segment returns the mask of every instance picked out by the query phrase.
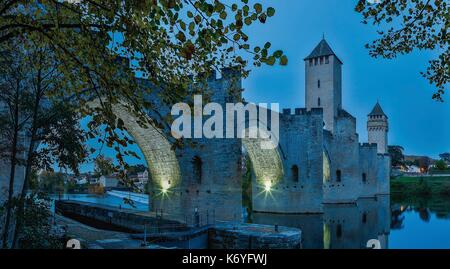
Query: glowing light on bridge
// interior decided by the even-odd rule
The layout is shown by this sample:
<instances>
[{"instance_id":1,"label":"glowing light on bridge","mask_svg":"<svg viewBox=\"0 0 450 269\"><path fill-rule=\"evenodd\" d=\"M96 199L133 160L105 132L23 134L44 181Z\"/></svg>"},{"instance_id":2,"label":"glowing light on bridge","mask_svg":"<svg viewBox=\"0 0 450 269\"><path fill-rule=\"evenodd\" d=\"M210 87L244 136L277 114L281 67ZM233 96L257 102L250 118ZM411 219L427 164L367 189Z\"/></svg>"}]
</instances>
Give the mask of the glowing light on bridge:
<instances>
[{"instance_id":1,"label":"glowing light on bridge","mask_svg":"<svg viewBox=\"0 0 450 269\"><path fill-rule=\"evenodd\" d=\"M272 183L270 181L266 181L264 185L264 189L266 192L270 192L272 189Z\"/></svg>"},{"instance_id":2,"label":"glowing light on bridge","mask_svg":"<svg viewBox=\"0 0 450 269\"><path fill-rule=\"evenodd\" d=\"M161 184L162 192L163 194L167 194L167 193L171 186L171 184L170 180L164 180L164 182L163 180Z\"/></svg>"}]
</instances>

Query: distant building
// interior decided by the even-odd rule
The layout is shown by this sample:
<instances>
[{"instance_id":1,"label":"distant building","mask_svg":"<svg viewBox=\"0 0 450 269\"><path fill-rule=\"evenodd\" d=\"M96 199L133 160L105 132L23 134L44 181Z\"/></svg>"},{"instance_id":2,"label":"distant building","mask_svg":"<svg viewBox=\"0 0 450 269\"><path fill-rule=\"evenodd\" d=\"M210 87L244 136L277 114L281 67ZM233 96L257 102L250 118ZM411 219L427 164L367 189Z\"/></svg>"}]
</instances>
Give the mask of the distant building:
<instances>
[{"instance_id":1,"label":"distant building","mask_svg":"<svg viewBox=\"0 0 450 269\"><path fill-rule=\"evenodd\" d=\"M413 165L409 166L407 166L406 172L409 173L417 174L422 172L420 167Z\"/></svg>"},{"instance_id":2,"label":"distant building","mask_svg":"<svg viewBox=\"0 0 450 269\"><path fill-rule=\"evenodd\" d=\"M113 188L118 186L119 184L119 179L115 176L104 176L104 175L100 177L98 183L104 188Z\"/></svg>"},{"instance_id":3,"label":"distant building","mask_svg":"<svg viewBox=\"0 0 450 269\"><path fill-rule=\"evenodd\" d=\"M91 177L90 179L89 177L89 184L99 184L99 178L95 177Z\"/></svg>"},{"instance_id":4,"label":"distant building","mask_svg":"<svg viewBox=\"0 0 450 269\"><path fill-rule=\"evenodd\" d=\"M138 172L137 174L129 176L130 180L134 182L135 185L139 190L144 191L145 191L145 186L147 185L149 178L149 174L147 170L143 171L145 172Z\"/></svg>"},{"instance_id":5,"label":"distant building","mask_svg":"<svg viewBox=\"0 0 450 269\"><path fill-rule=\"evenodd\" d=\"M87 178L83 177L84 178L77 178L76 180L76 184L79 185L83 185L88 183L88 182Z\"/></svg>"}]
</instances>

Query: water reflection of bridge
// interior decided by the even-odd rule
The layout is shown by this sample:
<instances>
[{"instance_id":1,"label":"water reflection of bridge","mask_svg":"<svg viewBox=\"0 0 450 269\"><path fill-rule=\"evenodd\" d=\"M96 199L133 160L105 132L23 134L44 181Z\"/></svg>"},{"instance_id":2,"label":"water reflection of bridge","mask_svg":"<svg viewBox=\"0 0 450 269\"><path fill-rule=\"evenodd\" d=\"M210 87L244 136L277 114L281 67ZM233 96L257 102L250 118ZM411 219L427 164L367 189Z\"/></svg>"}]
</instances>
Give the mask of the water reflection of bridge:
<instances>
[{"instance_id":1,"label":"water reflection of bridge","mask_svg":"<svg viewBox=\"0 0 450 269\"><path fill-rule=\"evenodd\" d=\"M324 214L305 214L293 215L258 213L253 213L252 220L255 223L268 224L276 224L284 226L300 228L302 230L303 248L309 248L320 249L324 248L341 249L354 249L365 248L368 240L373 239L379 239L383 249L388 247L388 236L390 232L390 203L389 196L377 196L376 199L359 199L356 204L328 204L324 205Z\"/></svg>"}]
</instances>

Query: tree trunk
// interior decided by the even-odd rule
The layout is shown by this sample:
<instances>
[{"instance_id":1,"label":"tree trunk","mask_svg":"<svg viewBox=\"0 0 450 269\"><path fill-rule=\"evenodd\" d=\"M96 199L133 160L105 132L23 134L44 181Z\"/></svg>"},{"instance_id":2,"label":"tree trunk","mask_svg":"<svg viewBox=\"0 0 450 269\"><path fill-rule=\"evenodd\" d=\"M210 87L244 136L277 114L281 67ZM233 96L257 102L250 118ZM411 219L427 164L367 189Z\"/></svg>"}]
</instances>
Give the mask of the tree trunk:
<instances>
[{"instance_id":1,"label":"tree trunk","mask_svg":"<svg viewBox=\"0 0 450 269\"><path fill-rule=\"evenodd\" d=\"M12 200L14 192L14 184L16 164L17 147L19 131L19 121L18 117L19 113L19 93L20 81L17 81L17 86L16 90L13 117L14 124L13 129L13 137L11 146L10 171L9 189L8 194L8 199L6 202L7 210L6 217L2 239L3 243L2 244L2 248L8 248L9 234L10 225L12 210L13 205Z\"/></svg>"},{"instance_id":2,"label":"tree trunk","mask_svg":"<svg viewBox=\"0 0 450 269\"><path fill-rule=\"evenodd\" d=\"M35 97L33 109L32 120L31 135L30 142L27 155L27 160L26 164L25 177L20 196L19 205L17 216L16 224L15 226L12 244L12 248L15 248L20 231L22 223L22 216L24 209L24 204L26 195L28 188L29 178L30 180L34 154L34 149L36 141L38 114L42 91L41 83L42 79L41 74L41 68L38 72L37 85L37 91Z\"/></svg>"},{"instance_id":3,"label":"tree trunk","mask_svg":"<svg viewBox=\"0 0 450 269\"><path fill-rule=\"evenodd\" d=\"M35 142L32 137L35 137L36 132L31 131L33 132L28 151L27 161L26 164L25 177L20 196L19 200L17 216L16 223L13 235L13 239L11 248L15 248L16 247L16 243L19 235L22 223L24 208L25 199L28 188L28 183L31 176L31 170L33 161L34 149Z\"/></svg>"}]
</instances>

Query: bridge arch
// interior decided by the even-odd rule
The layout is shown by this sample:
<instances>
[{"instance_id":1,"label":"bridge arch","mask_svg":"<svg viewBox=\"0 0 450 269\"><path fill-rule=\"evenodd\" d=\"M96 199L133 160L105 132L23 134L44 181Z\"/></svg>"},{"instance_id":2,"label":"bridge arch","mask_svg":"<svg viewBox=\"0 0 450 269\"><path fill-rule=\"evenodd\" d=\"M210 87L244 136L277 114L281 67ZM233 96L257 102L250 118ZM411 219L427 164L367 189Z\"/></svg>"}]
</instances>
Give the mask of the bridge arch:
<instances>
[{"instance_id":1,"label":"bridge arch","mask_svg":"<svg viewBox=\"0 0 450 269\"><path fill-rule=\"evenodd\" d=\"M150 175L152 189L159 190L159 193L163 193L179 185L181 180L180 166L176 156L176 154L171 144L163 134L163 130L160 129L151 124L143 127L134 113L130 111L126 105L122 103L117 103L112 109L114 114L124 122L124 126L129 134L134 140L142 152L147 163ZM99 106L98 102L91 102L89 105L93 107ZM145 115L143 117L149 117L151 116Z\"/></svg>"},{"instance_id":2,"label":"bridge arch","mask_svg":"<svg viewBox=\"0 0 450 269\"><path fill-rule=\"evenodd\" d=\"M152 200L151 209L163 209L167 216L176 219L182 219L184 215L196 211L208 214L208 210L217 208L217 204L212 202L219 200L228 207L215 213L216 219L240 219L242 203L242 175L238 172L227 173L226 169L240 171L237 152L232 156L224 155L216 150L215 146L220 145L227 148L246 149L255 175L254 181L260 192L268 188L275 189L277 184L282 180L284 176L281 147L278 143L279 139L272 131L259 123L263 127L257 130L258 135L255 139L245 135L240 139L221 139L211 142L201 141L198 148L186 151L184 148L180 151L174 149L171 142L166 138L162 130L152 125L141 126L140 122L142 118L138 117L124 104L119 103L113 107L113 113L124 122L124 126L129 134L133 138L145 157L151 177ZM198 154L198 150L202 148L204 143L209 151L204 154ZM208 160L204 156L216 156L215 161ZM232 175L226 181L220 180L224 175ZM211 171L224 167L223 163L227 163L225 170ZM190 178L197 179L194 185L189 183ZM243 126L251 126L248 119L243 119L248 123ZM246 128L244 132L249 133L251 128ZM184 173L193 173L193 177ZM219 158L227 158L221 162ZM152 117L146 114L142 117ZM212 184L217 181L218 185Z\"/></svg>"},{"instance_id":3,"label":"bridge arch","mask_svg":"<svg viewBox=\"0 0 450 269\"><path fill-rule=\"evenodd\" d=\"M263 139L243 138L243 146L247 152L251 162L252 168L253 169L258 187L265 188L269 189L276 185L284 176L283 166L279 152L277 148L271 149L263 149L262 150L260 146ZM270 140L266 141L266 142L270 143Z\"/></svg>"},{"instance_id":4,"label":"bridge arch","mask_svg":"<svg viewBox=\"0 0 450 269\"><path fill-rule=\"evenodd\" d=\"M244 148L247 152L250 159L253 171L255 176L257 187L267 191L273 188L279 182L284 178L284 171L282 159L282 152L278 134L272 132L265 122L257 120L249 121L247 118L246 123L246 127L243 131L242 142ZM256 137L249 134L257 134ZM257 107L260 110L265 108ZM278 113L273 111L270 113Z\"/></svg>"}]
</instances>

